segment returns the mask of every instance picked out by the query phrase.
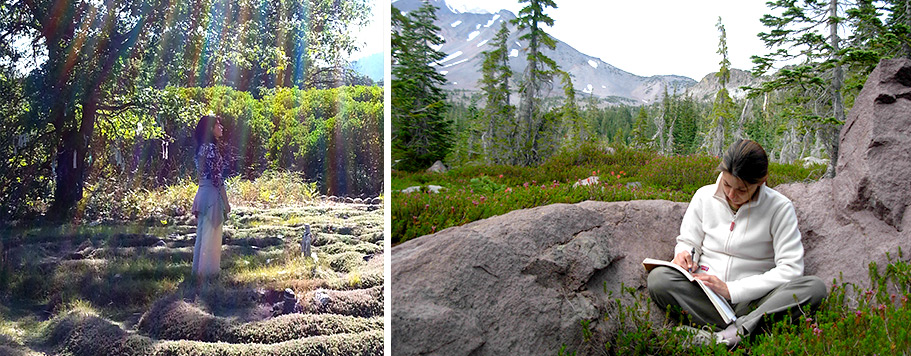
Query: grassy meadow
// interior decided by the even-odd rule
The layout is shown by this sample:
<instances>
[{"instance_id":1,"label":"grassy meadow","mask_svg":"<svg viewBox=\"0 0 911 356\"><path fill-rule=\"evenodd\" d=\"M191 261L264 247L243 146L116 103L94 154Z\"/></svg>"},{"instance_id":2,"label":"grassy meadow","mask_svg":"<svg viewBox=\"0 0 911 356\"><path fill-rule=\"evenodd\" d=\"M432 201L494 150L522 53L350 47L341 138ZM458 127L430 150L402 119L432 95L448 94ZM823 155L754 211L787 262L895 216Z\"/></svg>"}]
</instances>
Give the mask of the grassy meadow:
<instances>
[{"instance_id":1,"label":"grassy meadow","mask_svg":"<svg viewBox=\"0 0 911 356\"><path fill-rule=\"evenodd\" d=\"M0 355L204 355L370 355L383 353L383 212L382 205L331 201L317 196L314 187L291 173L268 173L256 181L228 180L227 187L233 211L225 224L220 276L216 280L198 281L190 275L196 226L189 212L196 186L190 181L159 189L118 191L100 182L90 186L80 208L79 224L46 227L36 222L0 229L2 248L0 271ZM300 244L305 224L310 224L314 238L311 257L302 256ZM293 306L293 313L281 313L283 307ZM287 303L286 288L294 293Z\"/></svg>"},{"instance_id":2,"label":"grassy meadow","mask_svg":"<svg viewBox=\"0 0 911 356\"><path fill-rule=\"evenodd\" d=\"M718 158L704 155L670 156L622 147L608 149L589 144L578 149L557 154L539 167L493 166L470 166L455 168L444 174L422 172L414 173L395 171L392 175L392 244L399 243L444 229L516 210L557 203L575 203L587 200L612 201L624 201L642 199L662 199L687 203L699 187L713 183L717 177ZM771 163L770 168L769 186L792 182L817 180L825 171L825 166L818 165L807 168L797 165L786 165ZM574 183L592 176L599 176L598 184L573 188ZM423 186L422 191L402 194L401 190L413 186ZM437 194L427 191L429 185L442 186L443 190Z\"/></svg>"}]
</instances>

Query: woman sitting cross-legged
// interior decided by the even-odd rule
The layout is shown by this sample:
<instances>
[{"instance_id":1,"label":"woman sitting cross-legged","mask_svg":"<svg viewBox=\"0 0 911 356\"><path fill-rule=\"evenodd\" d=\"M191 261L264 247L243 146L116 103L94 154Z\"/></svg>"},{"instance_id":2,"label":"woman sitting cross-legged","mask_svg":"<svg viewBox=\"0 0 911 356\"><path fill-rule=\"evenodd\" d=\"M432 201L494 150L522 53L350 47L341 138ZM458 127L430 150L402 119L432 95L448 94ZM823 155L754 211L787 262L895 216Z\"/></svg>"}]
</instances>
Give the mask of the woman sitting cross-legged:
<instances>
[{"instance_id":1,"label":"woman sitting cross-legged","mask_svg":"<svg viewBox=\"0 0 911 356\"><path fill-rule=\"evenodd\" d=\"M804 252L794 207L789 199L765 185L768 175L768 157L760 144L749 140L739 140L728 148L719 166L720 174L715 184L704 186L696 192L684 215L672 262L690 271L715 293L729 301L737 318L727 325L697 284L689 281L683 274L669 267L656 267L649 272L647 285L651 298L662 310L685 311L687 321L700 328L681 327L696 335L697 342L708 343L712 340L732 346L755 331L764 317L796 317L818 306L827 294L826 285L817 277L804 275ZM694 262L691 252L700 257Z\"/></svg>"}]
</instances>

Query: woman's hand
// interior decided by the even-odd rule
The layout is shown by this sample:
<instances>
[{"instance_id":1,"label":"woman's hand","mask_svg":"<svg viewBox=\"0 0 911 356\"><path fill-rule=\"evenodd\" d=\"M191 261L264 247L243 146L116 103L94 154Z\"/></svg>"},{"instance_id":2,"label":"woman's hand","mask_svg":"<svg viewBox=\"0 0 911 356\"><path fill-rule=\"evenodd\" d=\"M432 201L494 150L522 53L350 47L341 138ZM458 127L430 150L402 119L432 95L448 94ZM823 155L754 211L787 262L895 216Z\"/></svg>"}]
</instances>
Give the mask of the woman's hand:
<instances>
[{"instance_id":1,"label":"woman's hand","mask_svg":"<svg viewBox=\"0 0 911 356\"><path fill-rule=\"evenodd\" d=\"M728 300L730 300L730 294L726 283L722 281L716 276L703 273L698 274L694 274L694 278L701 280L708 287L719 295Z\"/></svg>"},{"instance_id":2,"label":"woman's hand","mask_svg":"<svg viewBox=\"0 0 911 356\"><path fill-rule=\"evenodd\" d=\"M697 267L693 261L691 255L689 251L682 251L676 255L671 262L691 272Z\"/></svg>"}]
</instances>

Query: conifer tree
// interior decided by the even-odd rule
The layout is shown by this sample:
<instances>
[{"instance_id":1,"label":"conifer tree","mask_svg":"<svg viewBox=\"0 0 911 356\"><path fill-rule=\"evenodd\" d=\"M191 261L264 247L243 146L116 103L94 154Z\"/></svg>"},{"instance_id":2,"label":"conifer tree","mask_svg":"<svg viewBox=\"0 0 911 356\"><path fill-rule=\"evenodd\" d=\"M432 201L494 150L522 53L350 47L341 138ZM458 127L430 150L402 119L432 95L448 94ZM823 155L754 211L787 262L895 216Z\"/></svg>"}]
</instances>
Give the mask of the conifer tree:
<instances>
[{"instance_id":1,"label":"conifer tree","mask_svg":"<svg viewBox=\"0 0 911 356\"><path fill-rule=\"evenodd\" d=\"M712 111L709 117L709 123L710 130L708 135L706 144L709 154L720 157L723 155L723 151L726 146L726 127L734 117L734 107L735 105L726 88L727 83L730 79L730 68L731 64L728 58L728 51L726 39L726 31L721 19L719 16L716 27L719 31L719 48L717 52L722 58L719 71L716 75L721 86L715 97L713 104Z\"/></svg>"},{"instance_id":2,"label":"conifer tree","mask_svg":"<svg viewBox=\"0 0 911 356\"><path fill-rule=\"evenodd\" d=\"M648 130L649 130L648 123L648 112L646 106L640 106L631 135L630 142L631 147L636 148L645 148L649 147Z\"/></svg>"},{"instance_id":3,"label":"conifer tree","mask_svg":"<svg viewBox=\"0 0 911 356\"><path fill-rule=\"evenodd\" d=\"M575 92L570 74L564 71L559 71L564 93L564 103L559 109L558 115L560 116L561 126L566 130L565 139L562 143L562 147L577 147L584 142L588 141L591 136L591 131L587 122L582 116L578 105L575 98Z\"/></svg>"},{"instance_id":4,"label":"conifer tree","mask_svg":"<svg viewBox=\"0 0 911 356\"><path fill-rule=\"evenodd\" d=\"M479 81L480 86L485 98L484 118L487 124L482 140L482 146L488 162L492 164L503 164L508 163L508 158L515 155L518 125L514 120L514 106L510 105L510 96L509 81L513 74L509 64L508 50L507 43L509 32L506 22L502 22L501 27L490 44L493 49L483 52L482 77Z\"/></svg>"},{"instance_id":5,"label":"conifer tree","mask_svg":"<svg viewBox=\"0 0 911 356\"><path fill-rule=\"evenodd\" d=\"M827 105L822 106L813 104L811 115L803 115L800 119L811 122L818 130L823 130L823 138L830 160L825 176L834 177L838 153L838 133L845 120L845 109L842 90L845 81L842 65L842 46L846 41L838 35L838 27L843 23L847 5L837 0L779 0L767 3L772 10L784 10L780 16L764 15L761 21L771 31L758 34L769 48L778 48L778 50L765 56L753 56L754 74L761 75L769 71L775 62L799 59L801 63L778 71L773 79L764 83L753 91L760 93L790 88L811 89L821 89L812 96L824 95Z\"/></svg>"},{"instance_id":6,"label":"conifer tree","mask_svg":"<svg viewBox=\"0 0 911 356\"><path fill-rule=\"evenodd\" d=\"M400 160L395 168L412 171L429 167L434 161L443 159L452 148L452 122L444 116L447 106L445 92L440 88L446 81L444 75L436 71L434 64L445 57L445 53L432 48L445 42L438 34L440 28L434 25L436 7L425 1L423 6L405 16L397 9L392 7L392 55L393 59L392 82L393 160Z\"/></svg>"},{"instance_id":7,"label":"conifer tree","mask_svg":"<svg viewBox=\"0 0 911 356\"><path fill-rule=\"evenodd\" d=\"M673 137L673 143L672 148L674 153L680 155L691 154L695 152L696 148L696 140L698 128L697 125L698 115L695 101L689 97L682 97L675 95L671 98L674 102L674 128L672 133Z\"/></svg>"},{"instance_id":8,"label":"conifer tree","mask_svg":"<svg viewBox=\"0 0 911 356\"><path fill-rule=\"evenodd\" d=\"M556 8L556 4L551 0L520 0L520 3L528 3L519 13L517 18L512 21L519 31L528 30L519 39L528 42L525 47L527 63L524 75L519 87L520 101L518 113L518 121L520 122L519 141L522 157L515 157L514 164L532 165L540 162L547 156L543 153L553 148L545 147L545 137L552 135L544 130L555 125L546 121L556 119L551 115L543 115L540 98L541 90L544 86L552 83L552 78L558 68L556 62L542 53L543 48L555 49L557 42L542 29L542 23L552 27L555 21L543 12L547 7Z\"/></svg>"}]
</instances>

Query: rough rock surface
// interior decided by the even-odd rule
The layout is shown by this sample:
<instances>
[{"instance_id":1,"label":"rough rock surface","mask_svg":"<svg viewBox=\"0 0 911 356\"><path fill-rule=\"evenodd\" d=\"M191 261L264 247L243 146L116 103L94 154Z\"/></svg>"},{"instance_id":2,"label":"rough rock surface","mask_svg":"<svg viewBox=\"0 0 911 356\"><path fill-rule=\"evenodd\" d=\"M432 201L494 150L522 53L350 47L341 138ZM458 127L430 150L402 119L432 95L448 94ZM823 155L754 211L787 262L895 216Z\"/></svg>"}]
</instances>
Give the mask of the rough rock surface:
<instances>
[{"instance_id":1,"label":"rough rock surface","mask_svg":"<svg viewBox=\"0 0 911 356\"><path fill-rule=\"evenodd\" d=\"M840 147L836 177L809 184L787 184L775 188L794 201L807 254L806 259L806 271L829 281L843 277L844 281L864 285L869 284L868 263L875 260L880 267L888 263L885 253L890 253L894 258L899 247L908 252L911 233L911 217L906 217L907 207L911 199L911 101L911 59L883 60L870 75L856 101L840 134Z\"/></svg>"},{"instance_id":2,"label":"rough rock surface","mask_svg":"<svg viewBox=\"0 0 911 356\"><path fill-rule=\"evenodd\" d=\"M411 240L392 248L392 352L397 355L440 354L454 355L555 354L564 343L573 351L582 346L580 321L589 320L597 338L608 339L617 331L616 318L605 320L604 315L616 315L616 304L603 292L610 291L616 297L622 286L643 289L646 275L640 264L644 257L671 259L674 241L687 204L664 201L586 202L570 205L558 204L516 211L442 231L434 235ZM911 194L911 86L911 60L884 60L871 74L842 131L837 177L808 184L791 184L774 187L794 201L806 251L806 274L817 275L831 286L833 279L868 287L868 263L875 261L880 267L888 265L887 252L895 258L898 247L911 252L911 217L904 217ZM653 321L660 321L664 315L652 314Z\"/></svg>"},{"instance_id":3,"label":"rough rock surface","mask_svg":"<svg viewBox=\"0 0 911 356\"><path fill-rule=\"evenodd\" d=\"M431 167L427 169L427 172L438 173L445 173L447 170L446 166L440 161L438 159Z\"/></svg>"},{"instance_id":4,"label":"rough rock surface","mask_svg":"<svg viewBox=\"0 0 911 356\"><path fill-rule=\"evenodd\" d=\"M605 280L615 293L623 282L627 286L644 286L645 278L640 262L646 257L671 258L672 244L687 204L664 201L634 201L613 203L587 202L571 205L559 204L518 211L442 231L432 236L412 240L393 248L392 261L392 352L398 355L434 354L461 355L526 354L530 355L553 354L565 341L582 339L580 320L598 320L608 303L603 286Z\"/></svg>"}]
</instances>

